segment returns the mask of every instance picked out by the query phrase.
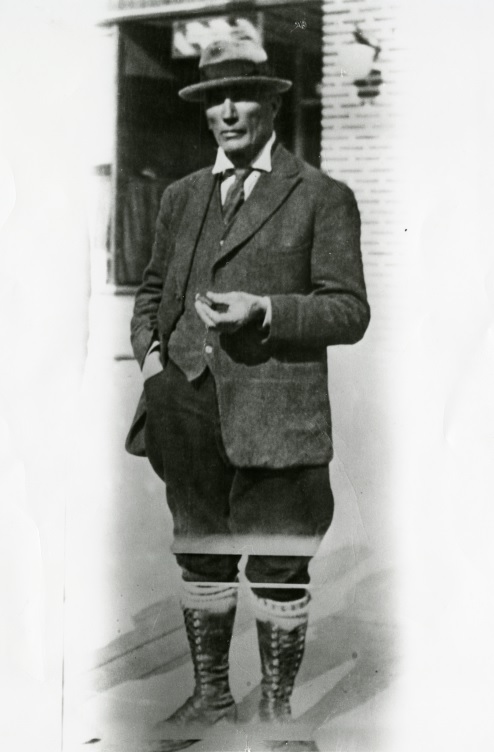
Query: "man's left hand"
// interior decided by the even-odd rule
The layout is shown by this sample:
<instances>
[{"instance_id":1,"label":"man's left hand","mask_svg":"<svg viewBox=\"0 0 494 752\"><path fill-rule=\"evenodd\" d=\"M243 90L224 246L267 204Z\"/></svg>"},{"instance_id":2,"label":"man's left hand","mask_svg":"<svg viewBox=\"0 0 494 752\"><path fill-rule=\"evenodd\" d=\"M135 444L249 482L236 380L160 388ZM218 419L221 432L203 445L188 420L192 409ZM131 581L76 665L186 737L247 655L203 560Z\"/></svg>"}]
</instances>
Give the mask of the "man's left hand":
<instances>
[{"instance_id":1,"label":"man's left hand","mask_svg":"<svg viewBox=\"0 0 494 752\"><path fill-rule=\"evenodd\" d=\"M269 306L269 298L254 295L244 292L234 292L222 293L206 292L205 300L196 295L195 306L197 313L207 328L223 333L231 333L251 322L258 322L259 326L263 325Z\"/></svg>"}]
</instances>

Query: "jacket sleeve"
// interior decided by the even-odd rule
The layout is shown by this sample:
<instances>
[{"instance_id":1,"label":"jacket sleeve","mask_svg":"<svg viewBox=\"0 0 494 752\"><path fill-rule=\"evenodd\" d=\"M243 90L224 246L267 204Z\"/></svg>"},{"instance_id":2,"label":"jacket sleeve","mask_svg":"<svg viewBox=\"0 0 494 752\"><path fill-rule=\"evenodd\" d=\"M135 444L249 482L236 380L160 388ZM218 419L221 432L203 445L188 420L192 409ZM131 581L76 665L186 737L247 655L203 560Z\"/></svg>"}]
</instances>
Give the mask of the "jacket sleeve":
<instances>
[{"instance_id":1,"label":"jacket sleeve","mask_svg":"<svg viewBox=\"0 0 494 752\"><path fill-rule=\"evenodd\" d=\"M272 344L311 346L315 347L355 343L363 337L370 319L370 310L367 300L360 247L360 215L352 190L336 182L330 189L326 182L323 190L319 191L316 201L310 262L311 278L311 291L307 294L283 294L271 296L272 316L269 339Z\"/></svg>"},{"instance_id":2,"label":"jacket sleeve","mask_svg":"<svg viewBox=\"0 0 494 752\"><path fill-rule=\"evenodd\" d=\"M172 214L172 191L168 187L163 194L157 219L151 259L143 274L143 280L136 293L133 314L131 321L131 342L134 354L141 368L153 339L158 339L157 316L162 296L167 266L169 262L170 240L170 222Z\"/></svg>"}]
</instances>

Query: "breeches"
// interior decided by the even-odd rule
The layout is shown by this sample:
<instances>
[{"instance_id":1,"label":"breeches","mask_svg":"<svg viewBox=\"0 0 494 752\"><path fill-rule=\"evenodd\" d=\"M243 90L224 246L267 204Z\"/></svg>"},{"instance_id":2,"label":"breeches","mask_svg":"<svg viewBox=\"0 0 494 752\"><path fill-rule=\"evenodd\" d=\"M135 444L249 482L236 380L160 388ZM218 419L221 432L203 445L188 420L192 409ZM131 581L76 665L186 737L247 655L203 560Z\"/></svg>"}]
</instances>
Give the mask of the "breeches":
<instances>
[{"instance_id":1,"label":"breeches","mask_svg":"<svg viewBox=\"0 0 494 752\"><path fill-rule=\"evenodd\" d=\"M242 554L248 554L246 577L254 583L306 584L309 580L308 565L333 517L333 500L327 466L307 466L278 470L262 468L235 468L228 459L222 438L214 378L208 370L198 379L190 384L175 363L169 361L165 369L145 382L148 413L146 424L146 451L153 468L166 484L167 502L173 517L174 531L173 550L186 579L201 581L234 581L237 575L237 566Z\"/></svg>"}]
</instances>

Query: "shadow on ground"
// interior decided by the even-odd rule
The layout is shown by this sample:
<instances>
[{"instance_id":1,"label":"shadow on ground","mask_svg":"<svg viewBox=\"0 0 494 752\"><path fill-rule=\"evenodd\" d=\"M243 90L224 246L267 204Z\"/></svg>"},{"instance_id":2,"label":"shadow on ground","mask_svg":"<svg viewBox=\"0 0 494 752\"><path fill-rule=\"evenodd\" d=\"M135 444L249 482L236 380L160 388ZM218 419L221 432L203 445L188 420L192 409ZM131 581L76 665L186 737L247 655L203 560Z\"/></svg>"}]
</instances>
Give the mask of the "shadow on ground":
<instances>
[{"instance_id":1,"label":"shadow on ground","mask_svg":"<svg viewBox=\"0 0 494 752\"><path fill-rule=\"evenodd\" d=\"M317 684L318 688L311 706L302 713L297 720L314 728L363 704L386 689L392 681L397 671L396 628L389 613L393 590L393 571L389 569L368 572L369 551L365 548L346 547L328 557L325 564L331 572L328 582L318 593L318 612L312 622L303 663L297 679L297 686ZM97 653L94 667L89 676L92 689L100 692L125 682L165 673L189 661L189 653L178 598L172 597L142 610L134 617L135 629L108 644ZM260 690L257 686L239 702L239 715L241 722L249 723L255 718ZM246 607L240 609L236 625L236 635L253 626L253 617ZM335 611L335 592L340 606Z\"/></svg>"}]
</instances>

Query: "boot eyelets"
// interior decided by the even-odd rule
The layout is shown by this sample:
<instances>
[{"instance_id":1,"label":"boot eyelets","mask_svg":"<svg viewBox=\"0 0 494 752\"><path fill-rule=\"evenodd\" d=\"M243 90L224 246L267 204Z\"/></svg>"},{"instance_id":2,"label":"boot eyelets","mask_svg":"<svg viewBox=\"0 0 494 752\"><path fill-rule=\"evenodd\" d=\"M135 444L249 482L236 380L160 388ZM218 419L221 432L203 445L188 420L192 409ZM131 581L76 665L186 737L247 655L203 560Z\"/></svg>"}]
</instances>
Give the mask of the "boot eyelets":
<instances>
[{"instance_id":1,"label":"boot eyelets","mask_svg":"<svg viewBox=\"0 0 494 752\"><path fill-rule=\"evenodd\" d=\"M197 723L209 725L227 717L233 720L236 716L236 707L230 689L228 679L228 654L233 628L235 607L221 614L212 613L206 609L191 609L183 607L186 630L193 661L195 680L194 694L176 711L166 721L179 724ZM215 639L210 644L206 637L214 632Z\"/></svg>"},{"instance_id":2,"label":"boot eyelets","mask_svg":"<svg viewBox=\"0 0 494 752\"><path fill-rule=\"evenodd\" d=\"M307 625L307 621L294 628L283 629L273 622L257 620L257 626L261 656L262 678L262 697L260 707L260 719L266 721L289 721L291 717L290 698L303 655ZM287 613L293 609L283 608Z\"/></svg>"}]
</instances>

